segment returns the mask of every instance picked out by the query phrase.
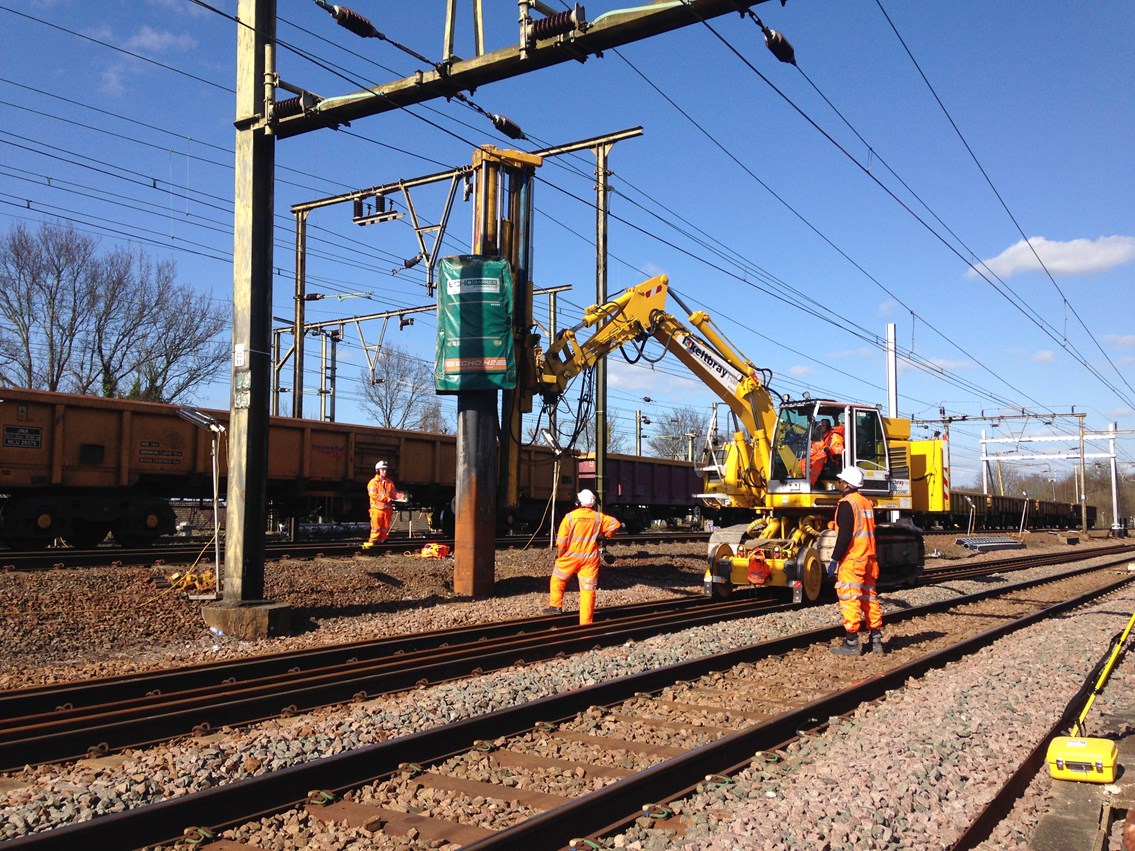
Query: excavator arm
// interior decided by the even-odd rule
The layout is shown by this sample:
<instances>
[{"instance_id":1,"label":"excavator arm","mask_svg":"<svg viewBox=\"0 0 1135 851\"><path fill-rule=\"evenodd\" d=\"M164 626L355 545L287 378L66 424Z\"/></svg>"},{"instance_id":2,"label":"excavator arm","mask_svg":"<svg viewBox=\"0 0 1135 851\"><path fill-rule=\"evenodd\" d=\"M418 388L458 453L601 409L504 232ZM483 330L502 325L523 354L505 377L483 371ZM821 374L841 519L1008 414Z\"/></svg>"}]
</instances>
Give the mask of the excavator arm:
<instances>
[{"instance_id":1,"label":"excavator arm","mask_svg":"<svg viewBox=\"0 0 1135 851\"><path fill-rule=\"evenodd\" d=\"M751 441L758 454L765 454L777 420L776 405L766 386L768 376L736 351L713 325L712 320L705 311L688 312L688 322L700 333L700 337L665 309L668 294L686 310L680 299L669 293L667 276L659 275L629 289L605 304L588 306L580 323L560 332L546 351L536 353L540 391L548 402L562 394L571 380L615 349L632 341L653 337L728 405L748 433L737 437L743 442ZM588 327L597 329L589 338L581 341L577 334Z\"/></svg>"},{"instance_id":2,"label":"excavator arm","mask_svg":"<svg viewBox=\"0 0 1135 851\"><path fill-rule=\"evenodd\" d=\"M586 308L581 322L559 332L546 351L536 350L536 375L539 381L539 391L548 402L562 395L570 381L581 372L593 366L601 359L620 346L647 335L653 311L664 309L668 284L666 276L657 276L630 289L606 303ZM583 341L577 337L579 331L598 326L591 337Z\"/></svg>"}]
</instances>

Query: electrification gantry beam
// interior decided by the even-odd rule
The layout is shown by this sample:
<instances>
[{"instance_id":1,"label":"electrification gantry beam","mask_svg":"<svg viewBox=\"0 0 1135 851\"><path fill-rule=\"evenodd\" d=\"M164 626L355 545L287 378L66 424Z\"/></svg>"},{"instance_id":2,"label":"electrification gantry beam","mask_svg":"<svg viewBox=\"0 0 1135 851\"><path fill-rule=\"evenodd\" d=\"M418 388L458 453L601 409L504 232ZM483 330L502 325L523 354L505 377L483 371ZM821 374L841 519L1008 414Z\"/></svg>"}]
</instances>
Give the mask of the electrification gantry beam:
<instances>
[{"instance_id":1,"label":"electrification gantry beam","mask_svg":"<svg viewBox=\"0 0 1135 851\"><path fill-rule=\"evenodd\" d=\"M592 56L601 57L603 51L732 13L739 13L768 0L688 0L682 4L665 5L655 3L609 12L588 23L584 32L557 36L531 46L516 45L469 59L442 65L387 84L340 96L326 98L304 113L277 121L275 132L280 139L322 128L337 128L354 120L441 98L449 98L459 92L472 91L483 85L571 61L583 61Z\"/></svg>"}]
</instances>

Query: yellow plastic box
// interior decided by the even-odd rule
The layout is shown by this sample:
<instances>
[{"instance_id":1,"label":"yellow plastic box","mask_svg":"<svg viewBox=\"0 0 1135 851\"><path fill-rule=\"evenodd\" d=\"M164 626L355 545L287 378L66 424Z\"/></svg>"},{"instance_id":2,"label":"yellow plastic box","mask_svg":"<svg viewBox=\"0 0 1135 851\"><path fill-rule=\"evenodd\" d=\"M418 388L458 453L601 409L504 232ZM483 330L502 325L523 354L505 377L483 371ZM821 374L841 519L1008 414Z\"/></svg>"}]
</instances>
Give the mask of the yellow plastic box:
<instances>
[{"instance_id":1,"label":"yellow plastic box","mask_svg":"<svg viewBox=\"0 0 1135 851\"><path fill-rule=\"evenodd\" d=\"M1099 738L1078 738L1062 736L1054 738L1048 748L1046 758L1052 777L1056 779L1098 783L1113 783L1117 772L1118 750L1114 740Z\"/></svg>"}]
</instances>

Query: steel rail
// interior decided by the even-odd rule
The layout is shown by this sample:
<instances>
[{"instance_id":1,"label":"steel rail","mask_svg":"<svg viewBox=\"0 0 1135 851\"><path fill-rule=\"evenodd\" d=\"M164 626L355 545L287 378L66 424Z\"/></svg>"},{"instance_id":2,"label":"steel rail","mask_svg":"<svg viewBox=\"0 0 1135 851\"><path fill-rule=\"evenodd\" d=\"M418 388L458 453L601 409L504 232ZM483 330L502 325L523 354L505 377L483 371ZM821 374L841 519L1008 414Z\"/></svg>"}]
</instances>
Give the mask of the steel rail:
<instances>
[{"instance_id":1,"label":"steel rail","mask_svg":"<svg viewBox=\"0 0 1135 851\"><path fill-rule=\"evenodd\" d=\"M647 770L611 784L560 807L538 815L485 840L463 846L466 851L522 851L533 848L563 848L575 837L595 837L628 824L641 815L643 802L674 800L676 795L735 764L737 754L763 751L830 717L845 714L902 686L906 681L956 661L1013 632L1078 607L1129 584L1134 578L1126 577L1107 586L1051 606L993 628L943 649L872 677L765 722L724 737ZM609 819L612 812L626 813L622 818Z\"/></svg>"},{"instance_id":2,"label":"steel rail","mask_svg":"<svg viewBox=\"0 0 1135 851\"><path fill-rule=\"evenodd\" d=\"M0 551L0 564L14 570L36 570L87 567L174 565L193 561L204 557L205 563L212 563L211 558L202 556L210 551L208 545L172 542L144 549L112 547L89 549L62 548L28 551ZM359 537L352 540L327 538L315 540L291 542L270 542L266 544L266 557L273 559L292 559L305 560L321 557L363 556L360 549L363 542ZM427 536L393 537L376 545L364 556L370 558L394 553L417 552L428 543L454 544L453 538L431 534ZM615 547L654 543L682 543L708 541L710 533L696 532L654 532L620 536L610 544ZM522 548L532 543L533 535L499 537L496 542L496 549Z\"/></svg>"},{"instance_id":3,"label":"steel rail","mask_svg":"<svg viewBox=\"0 0 1135 851\"><path fill-rule=\"evenodd\" d=\"M599 624L562 631L576 616L516 621L379 640L165 672L12 692L0 698L0 770L99 755L132 747L142 747L180 736L209 733L223 725L240 726L453 679L564 654L685 629L700 623L715 623L784 609L766 599L708 603L700 599L640 604L603 611Z\"/></svg>"},{"instance_id":4,"label":"steel rail","mask_svg":"<svg viewBox=\"0 0 1135 851\"><path fill-rule=\"evenodd\" d=\"M170 738L292 715L322 707L353 702L512 666L624 643L707 624L753 616L774 606L769 600L754 600L722 610L720 606L706 605L682 611L632 615L586 627L531 629L538 621L528 621L529 631L452 647L438 647L393 657L334 665L300 673L286 673L164 695L152 695L115 705L58 710L46 718L32 714L13 718L0 731L0 766L8 769L147 746Z\"/></svg>"},{"instance_id":5,"label":"steel rail","mask_svg":"<svg viewBox=\"0 0 1135 851\"><path fill-rule=\"evenodd\" d=\"M233 678L265 677L294 671L298 666L309 669L473 643L555 627L566 627L576 622L577 615L570 613L565 615L515 619L365 640L167 669L0 692L0 731L9 719L17 716L56 711L61 704L84 707L141 697L157 691L167 695L180 691L221 685ZM713 605L699 596L678 599L653 601L599 609L595 616L599 622L652 613L676 613L685 609ZM742 606L751 605L746 601L733 601Z\"/></svg>"},{"instance_id":6,"label":"steel rail","mask_svg":"<svg viewBox=\"0 0 1135 851\"><path fill-rule=\"evenodd\" d=\"M402 763L433 764L468 750L474 743L520 733L542 722L563 721L594 705L612 705L642 692L653 693L677 682L833 639L841 626L818 629L611 680L373 745L180 797L9 841L11 848L70 849L85 844L97 847L133 848L176 841L185 829L207 824L214 833L306 802L311 790L324 790L335 795L396 773ZM925 672L966 655L1012 631L1069 610L1126 585L1135 577L1126 576L1090 593L1051 606L864 681L601 789L468 847L476 850L562 848L574 837L587 836L639 817L643 801L663 801L725 767L735 765L738 752L756 753L836 714L843 714ZM1094 567L929 604L890 615L892 624L1100 569Z\"/></svg>"}]
</instances>

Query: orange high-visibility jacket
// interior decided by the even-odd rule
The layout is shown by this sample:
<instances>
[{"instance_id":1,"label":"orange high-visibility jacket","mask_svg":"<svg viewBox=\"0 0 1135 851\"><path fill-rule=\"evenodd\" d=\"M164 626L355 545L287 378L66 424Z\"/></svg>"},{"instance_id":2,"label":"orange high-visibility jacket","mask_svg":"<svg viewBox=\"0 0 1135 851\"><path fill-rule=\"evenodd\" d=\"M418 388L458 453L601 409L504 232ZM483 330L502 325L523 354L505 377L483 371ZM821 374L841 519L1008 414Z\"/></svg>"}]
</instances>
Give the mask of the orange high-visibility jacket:
<instances>
[{"instance_id":1,"label":"orange high-visibility jacket","mask_svg":"<svg viewBox=\"0 0 1135 851\"><path fill-rule=\"evenodd\" d=\"M396 488L392 480L376 475L368 483L367 490L371 509L377 509L390 508L395 499Z\"/></svg>"},{"instance_id":2,"label":"orange high-visibility jacket","mask_svg":"<svg viewBox=\"0 0 1135 851\"><path fill-rule=\"evenodd\" d=\"M556 567L566 567L576 565L581 569L592 565L599 566L599 552L598 539L600 535L612 536L622 525L620 521L593 508L578 507L566 515L561 522L557 537L557 552Z\"/></svg>"},{"instance_id":3,"label":"orange high-visibility jacket","mask_svg":"<svg viewBox=\"0 0 1135 851\"><path fill-rule=\"evenodd\" d=\"M875 535L875 524L872 501L857 491L850 491L843 496L837 504L836 515L838 534L832 557L842 565L847 562L865 563L876 558ZM851 510L852 520L849 537L843 526L839 523L842 506L845 502Z\"/></svg>"},{"instance_id":4,"label":"orange high-visibility jacket","mask_svg":"<svg viewBox=\"0 0 1135 851\"><path fill-rule=\"evenodd\" d=\"M843 454L845 447L845 441L844 426L835 426L829 432L824 441L824 446L830 456L837 456Z\"/></svg>"}]
</instances>

